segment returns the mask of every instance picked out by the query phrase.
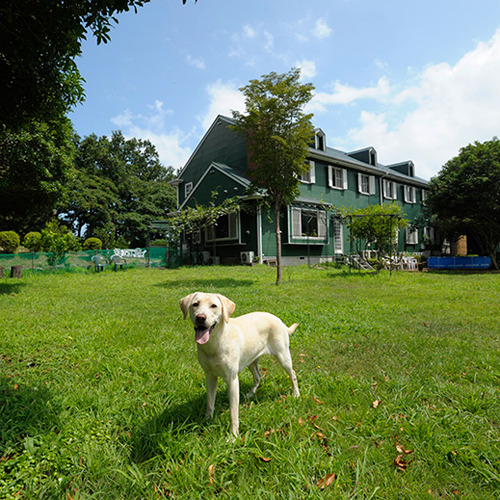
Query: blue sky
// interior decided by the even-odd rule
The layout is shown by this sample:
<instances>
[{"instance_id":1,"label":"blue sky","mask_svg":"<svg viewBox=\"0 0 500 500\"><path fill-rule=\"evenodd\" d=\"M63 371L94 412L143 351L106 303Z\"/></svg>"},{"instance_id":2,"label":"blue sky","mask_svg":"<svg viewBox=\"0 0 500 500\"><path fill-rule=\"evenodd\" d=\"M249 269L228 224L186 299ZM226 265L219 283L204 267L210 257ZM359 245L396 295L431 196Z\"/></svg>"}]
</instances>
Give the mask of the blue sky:
<instances>
[{"instance_id":1,"label":"blue sky","mask_svg":"<svg viewBox=\"0 0 500 500\"><path fill-rule=\"evenodd\" d=\"M474 141L484 141L500 135L500 2L496 0L422 0L418 2L401 0L200 0L182 5L182 0L154 0L137 11L121 15L108 44L98 46L90 36L77 63L85 81L86 101L69 115L81 137L91 134L108 135L114 130L121 130L127 136L150 140L158 149L162 162L177 169L182 167L218 113L229 115L231 110L244 111L244 101L239 88L250 80L272 71L283 73L294 67L301 67L303 80L315 84L315 94L307 109L314 113L313 123L326 133L328 145L348 152L371 145L377 150L379 162L387 164L407 160L414 160L417 175L428 179L437 173L445 162L458 154L460 148Z\"/></svg>"}]
</instances>

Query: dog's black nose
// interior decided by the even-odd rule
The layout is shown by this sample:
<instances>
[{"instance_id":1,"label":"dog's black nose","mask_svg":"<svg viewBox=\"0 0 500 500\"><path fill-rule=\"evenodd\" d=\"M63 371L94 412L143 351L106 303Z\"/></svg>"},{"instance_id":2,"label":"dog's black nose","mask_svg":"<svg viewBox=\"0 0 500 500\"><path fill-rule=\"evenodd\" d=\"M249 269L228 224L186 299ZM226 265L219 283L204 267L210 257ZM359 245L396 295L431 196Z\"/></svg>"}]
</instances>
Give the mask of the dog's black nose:
<instances>
[{"instance_id":1,"label":"dog's black nose","mask_svg":"<svg viewBox=\"0 0 500 500\"><path fill-rule=\"evenodd\" d=\"M206 315L202 314L198 314L197 313L196 318L197 323L203 323L207 320Z\"/></svg>"}]
</instances>

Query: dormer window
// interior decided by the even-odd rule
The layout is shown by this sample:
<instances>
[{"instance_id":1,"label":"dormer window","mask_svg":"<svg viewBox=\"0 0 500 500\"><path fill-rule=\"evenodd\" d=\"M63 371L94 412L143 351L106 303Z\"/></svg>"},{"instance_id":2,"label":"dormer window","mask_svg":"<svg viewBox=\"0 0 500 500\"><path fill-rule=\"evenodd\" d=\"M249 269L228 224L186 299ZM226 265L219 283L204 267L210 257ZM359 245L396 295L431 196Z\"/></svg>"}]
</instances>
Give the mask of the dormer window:
<instances>
[{"instance_id":1,"label":"dormer window","mask_svg":"<svg viewBox=\"0 0 500 500\"><path fill-rule=\"evenodd\" d=\"M321 150L322 151L326 151L326 137L324 133L321 129L316 129L315 134L315 149Z\"/></svg>"}]
</instances>

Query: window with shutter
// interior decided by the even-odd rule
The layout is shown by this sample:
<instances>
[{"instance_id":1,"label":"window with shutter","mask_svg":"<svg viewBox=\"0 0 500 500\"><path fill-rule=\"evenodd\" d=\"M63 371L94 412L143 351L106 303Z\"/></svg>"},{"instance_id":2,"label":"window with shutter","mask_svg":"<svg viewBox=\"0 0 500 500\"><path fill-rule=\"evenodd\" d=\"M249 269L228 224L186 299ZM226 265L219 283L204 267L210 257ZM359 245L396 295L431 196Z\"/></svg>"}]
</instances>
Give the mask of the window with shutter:
<instances>
[{"instance_id":1,"label":"window with shutter","mask_svg":"<svg viewBox=\"0 0 500 500\"><path fill-rule=\"evenodd\" d=\"M327 215L324 210L304 209L296 207L291 207L291 237L295 240L305 240L309 241L314 239L323 241L326 240L327 234Z\"/></svg>"},{"instance_id":2,"label":"window with shutter","mask_svg":"<svg viewBox=\"0 0 500 500\"><path fill-rule=\"evenodd\" d=\"M330 166L328 168L328 180L329 178L328 184L331 188L344 190L347 189L347 171L348 170L336 167Z\"/></svg>"}]
</instances>

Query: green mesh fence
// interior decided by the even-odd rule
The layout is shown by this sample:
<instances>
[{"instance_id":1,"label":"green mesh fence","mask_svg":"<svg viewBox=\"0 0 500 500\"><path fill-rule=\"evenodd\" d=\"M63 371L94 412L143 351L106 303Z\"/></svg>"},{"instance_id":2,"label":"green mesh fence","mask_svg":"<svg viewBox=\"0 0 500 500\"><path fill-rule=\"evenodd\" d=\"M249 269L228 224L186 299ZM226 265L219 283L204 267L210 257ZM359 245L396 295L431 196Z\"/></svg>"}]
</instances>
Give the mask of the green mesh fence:
<instances>
[{"instance_id":1,"label":"green mesh fence","mask_svg":"<svg viewBox=\"0 0 500 500\"><path fill-rule=\"evenodd\" d=\"M38 252L10 254L0 254L0 275L9 276L13 266L22 266L22 271L41 272L57 271L78 272L96 272L96 266L92 258L98 255L103 257L104 270L114 270L115 266L111 258L115 253L113 250L70 252L61 254ZM180 265L177 248L155 247L148 249L137 249L124 256L126 263L126 268L143 267L163 267L174 268ZM134 255L142 255L144 256L139 257Z\"/></svg>"}]
</instances>

